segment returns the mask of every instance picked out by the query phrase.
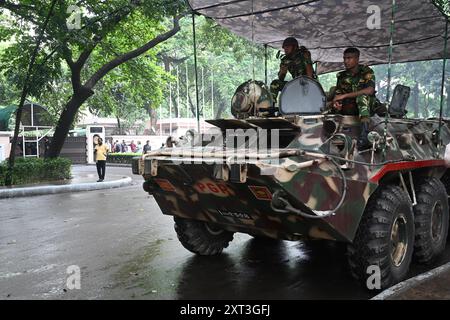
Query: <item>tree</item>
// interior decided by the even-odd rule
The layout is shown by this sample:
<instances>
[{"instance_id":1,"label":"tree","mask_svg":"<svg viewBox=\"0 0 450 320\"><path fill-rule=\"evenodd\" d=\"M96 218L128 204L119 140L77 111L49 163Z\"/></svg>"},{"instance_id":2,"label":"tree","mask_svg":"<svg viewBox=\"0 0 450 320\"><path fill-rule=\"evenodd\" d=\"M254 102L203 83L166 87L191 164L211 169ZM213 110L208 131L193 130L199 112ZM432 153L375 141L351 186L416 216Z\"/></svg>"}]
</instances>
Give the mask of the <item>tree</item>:
<instances>
[{"instance_id":1,"label":"tree","mask_svg":"<svg viewBox=\"0 0 450 320\"><path fill-rule=\"evenodd\" d=\"M77 1L69 1L59 2L50 20L45 36L43 47L38 57L30 92L33 96L40 96L44 90L61 79L63 68L65 64L69 70L72 94L62 109L49 150L49 157L57 157L62 149L65 139L79 109L95 92L96 87L110 72L134 59L144 55L151 49L175 35L181 29L179 24L185 5L184 1L154 0L114 0L103 2L84 0L79 11L75 10L74 15L83 14L83 22L80 28L70 29L67 23L69 15ZM6 69L6 74L14 74L23 69L30 57L29 47L36 41L34 31L41 25L46 13L48 1L31 1L27 0L15 1L0 0L0 6L9 10L12 18L10 23L2 25L0 34L9 36L8 40L15 39L15 43L6 49L1 61L1 66ZM172 24L169 30L164 30L162 22L168 16L173 16ZM23 82L23 75L19 75L17 83Z\"/></svg>"}]
</instances>

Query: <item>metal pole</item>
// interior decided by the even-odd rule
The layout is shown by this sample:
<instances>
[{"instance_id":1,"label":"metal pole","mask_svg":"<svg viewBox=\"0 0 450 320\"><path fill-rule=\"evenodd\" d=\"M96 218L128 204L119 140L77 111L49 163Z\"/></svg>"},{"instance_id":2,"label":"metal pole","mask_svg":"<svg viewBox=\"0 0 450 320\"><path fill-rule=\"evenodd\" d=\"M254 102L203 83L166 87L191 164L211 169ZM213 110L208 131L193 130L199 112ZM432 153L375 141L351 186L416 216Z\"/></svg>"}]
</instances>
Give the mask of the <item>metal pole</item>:
<instances>
[{"instance_id":1,"label":"metal pole","mask_svg":"<svg viewBox=\"0 0 450 320\"><path fill-rule=\"evenodd\" d=\"M445 35L444 44L444 51L443 64L442 75L441 88L440 109L439 126L439 130L438 143L440 144L441 133L442 129L443 121L442 122L443 115L444 95L445 80L446 72L447 53L448 35L448 19L446 19Z\"/></svg>"},{"instance_id":2,"label":"metal pole","mask_svg":"<svg viewBox=\"0 0 450 320\"><path fill-rule=\"evenodd\" d=\"M34 104L35 103L31 102L31 107L30 105L31 109L31 126L34 126Z\"/></svg>"},{"instance_id":3,"label":"metal pole","mask_svg":"<svg viewBox=\"0 0 450 320\"><path fill-rule=\"evenodd\" d=\"M204 74L204 69L202 65L201 69L202 85L202 108L204 117L206 117L207 116L205 106L205 91Z\"/></svg>"},{"instance_id":4,"label":"metal pole","mask_svg":"<svg viewBox=\"0 0 450 320\"><path fill-rule=\"evenodd\" d=\"M160 131L160 136L162 136L162 104L160 104L159 108L160 118L159 116Z\"/></svg>"},{"instance_id":5,"label":"metal pole","mask_svg":"<svg viewBox=\"0 0 450 320\"><path fill-rule=\"evenodd\" d=\"M264 51L265 67L265 84L268 85L268 53L267 49L268 47L266 43L264 46Z\"/></svg>"},{"instance_id":6,"label":"metal pole","mask_svg":"<svg viewBox=\"0 0 450 320\"><path fill-rule=\"evenodd\" d=\"M389 54L388 73L387 90L386 101L388 104L390 99L390 95L391 77L392 75L391 71L392 67L393 47L394 43L393 39L395 30L395 20L396 4L396 0L392 0L391 22L390 29L390 37ZM387 110L384 123L385 126L384 131L384 143L382 149L382 155L384 161L386 159L387 143L388 126L389 120L389 113Z\"/></svg>"},{"instance_id":7,"label":"metal pole","mask_svg":"<svg viewBox=\"0 0 450 320\"><path fill-rule=\"evenodd\" d=\"M200 133L200 123L199 102L199 97L198 80L198 76L197 55L197 51L196 32L195 17L195 13L192 14L193 32L193 36L194 56L194 61L195 77L196 97L196 111L197 125L198 133Z\"/></svg>"},{"instance_id":8,"label":"metal pole","mask_svg":"<svg viewBox=\"0 0 450 320\"><path fill-rule=\"evenodd\" d=\"M186 59L186 118L190 118L190 116L189 109L190 111L189 104L189 74L188 63Z\"/></svg>"},{"instance_id":9,"label":"metal pole","mask_svg":"<svg viewBox=\"0 0 450 320\"><path fill-rule=\"evenodd\" d=\"M169 126L170 136L172 136L172 83L170 80L169 85L169 119L170 123ZM172 76L172 74L171 67L169 67L169 71Z\"/></svg>"},{"instance_id":10,"label":"metal pole","mask_svg":"<svg viewBox=\"0 0 450 320\"><path fill-rule=\"evenodd\" d=\"M390 32L390 39L388 63L388 72L387 89L386 100L389 104L390 96L390 90L392 73L391 70L392 70L392 66L393 46L393 40L395 28L395 18L396 4L396 0L393 0L392 3L391 19Z\"/></svg>"},{"instance_id":11,"label":"metal pole","mask_svg":"<svg viewBox=\"0 0 450 320\"><path fill-rule=\"evenodd\" d=\"M179 77L179 69L178 65L176 69L177 75L177 111L176 118L179 118L180 116L180 94Z\"/></svg>"},{"instance_id":12,"label":"metal pole","mask_svg":"<svg viewBox=\"0 0 450 320\"><path fill-rule=\"evenodd\" d=\"M215 119L214 110L214 74L212 69L211 71L211 108L212 118L210 119Z\"/></svg>"}]
</instances>

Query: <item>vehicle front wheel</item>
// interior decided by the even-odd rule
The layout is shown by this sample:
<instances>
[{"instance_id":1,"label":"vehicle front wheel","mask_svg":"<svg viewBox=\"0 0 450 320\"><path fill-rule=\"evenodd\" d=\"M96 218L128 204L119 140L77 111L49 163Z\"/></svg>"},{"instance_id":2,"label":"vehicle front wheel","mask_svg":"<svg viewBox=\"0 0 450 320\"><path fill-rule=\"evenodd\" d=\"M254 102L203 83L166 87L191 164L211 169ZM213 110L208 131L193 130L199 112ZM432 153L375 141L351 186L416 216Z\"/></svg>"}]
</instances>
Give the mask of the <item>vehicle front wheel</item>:
<instances>
[{"instance_id":1,"label":"vehicle front wheel","mask_svg":"<svg viewBox=\"0 0 450 320\"><path fill-rule=\"evenodd\" d=\"M430 263L443 253L445 249L447 239L449 224L449 216L448 197L445 187L441 181L435 178L427 178L416 185L417 204L414 208L415 232L415 248L414 255L417 261L421 263Z\"/></svg>"},{"instance_id":2,"label":"vehicle front wheel","mask_svg":"<svg viewBox=\"0 0 450 320\"><path fill-rule=\"evenodd\" d=\"M352 275L365 286L374 269L378 267L380 289L384 289L401 281L406 277L411 263L414 246L414 221L412 204L407 194L402 188L392 185L387 185L376 191L370 198L353 242L347 248L349 265Z\"/></svg>"},{"instance_id":3,"label":"vehicle front wheel","mask_svg":"<svg viewBox=\"0 0 450 320\"><path fill-rule=\"evenodd\" d=\"M179 240L184 247L188 250L199 255L203 255L207 256L220 254L229 244L233 239L234 233L224 230L217 226L209 223L195 220L183 219L185 218L174 217L175 225L175 230Z\"/></svg>"}]
</instances>

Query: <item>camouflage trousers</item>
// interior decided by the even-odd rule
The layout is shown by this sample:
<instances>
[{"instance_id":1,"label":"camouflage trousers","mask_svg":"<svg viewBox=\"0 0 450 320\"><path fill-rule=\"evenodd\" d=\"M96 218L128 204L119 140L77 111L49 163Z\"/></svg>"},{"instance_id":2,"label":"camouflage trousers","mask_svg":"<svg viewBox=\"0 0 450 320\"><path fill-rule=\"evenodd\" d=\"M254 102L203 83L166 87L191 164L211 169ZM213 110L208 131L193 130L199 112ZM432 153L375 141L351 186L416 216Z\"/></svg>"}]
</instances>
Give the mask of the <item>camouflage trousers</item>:
<instances>
[{"instance_id":1,"label":"camouflage trousers","mask_svg":"<svg viewBox=\"0 0 450 320\"><path fill-rule=\"evenodd\" d=\"M366 118L371 116L373 107L375 102L375 96L362 95L355 98L350 98L342 100L342 109L339 113L343 115L347 115L358 116L358 115L362 118Z\"/></svg>"},{"instance_id":2,"label":"camouflage trousers","mask_svg":"<svg viewBox=\"0 0 450 320\"><path fill-rule=\"evenodd\" d=\"M356 102L358 109L360 118L370 117L372 112L371 111L374 105L375 101L375 96L363 95L356 97Z\"/></svg>"},{"instance_id":3,"label":"camouflage trousers","mask_svg":"<svg viewBox=\"0 0 450 320\"><path fill-rule=\"evenodd\" d=\"M273 99L274 102L276 102L279 94L287 83L287 81L284 81L277 79L271 82L270 89Z\"/></svg>"}]
</instances>

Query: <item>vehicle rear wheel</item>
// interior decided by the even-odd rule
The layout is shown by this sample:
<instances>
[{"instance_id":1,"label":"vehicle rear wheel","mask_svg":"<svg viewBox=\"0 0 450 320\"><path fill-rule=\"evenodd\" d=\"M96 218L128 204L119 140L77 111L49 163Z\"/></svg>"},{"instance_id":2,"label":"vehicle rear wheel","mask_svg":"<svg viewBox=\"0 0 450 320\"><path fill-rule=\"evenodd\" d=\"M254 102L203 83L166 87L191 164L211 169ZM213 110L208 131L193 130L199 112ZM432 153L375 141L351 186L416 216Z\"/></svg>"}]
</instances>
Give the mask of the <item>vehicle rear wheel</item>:
<instances>
[{"instance_id":1,"label":"vehicle rear wheel","mask_svg":"<svg viewBox=\"0 0 450 320\"><path fill-rule=\"evenodd\" d=\"M415 234L415 245L414 256L417 261L421 263L430 263L444 252L447 239L449 224L449 210L447 193L445 187L441 181L435 178L427 178L416 185L417 204L414 208Z\"/></svg>"},{"instance_id":2,"label":"vehicle rear wheel","mask_svg":"<svg viewBox=\"0 0 450 320\"><path fill-rule=\"evenodd\" d=\"M220 254L224 248L228 247L229 242L233 240L233 233L222 229L214 225L205 222L174 217L175 225L175 230L179 240L186 249L194 253L201 255L207 255L207 256Z\"/></svg>"},{"instance_id":3,"label":"vehicle rear wheel","mask_svg":"<svg viewBox=\"0 0 450 320\"><path fill-rule=\"evenodd\" d=\"M369 267L379 267L380 277L380 289L384 289L401 281L406 277L411 263L414 245L414 221L412 204L407 194L402 188L392 185L383 186L373 194L367 205L354 240L347 248L348 258L351 274L365 286L373 272Z\"/></svg>"}]
</instances>

